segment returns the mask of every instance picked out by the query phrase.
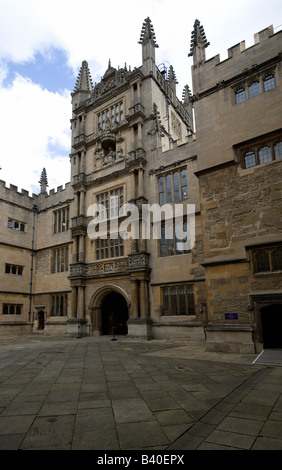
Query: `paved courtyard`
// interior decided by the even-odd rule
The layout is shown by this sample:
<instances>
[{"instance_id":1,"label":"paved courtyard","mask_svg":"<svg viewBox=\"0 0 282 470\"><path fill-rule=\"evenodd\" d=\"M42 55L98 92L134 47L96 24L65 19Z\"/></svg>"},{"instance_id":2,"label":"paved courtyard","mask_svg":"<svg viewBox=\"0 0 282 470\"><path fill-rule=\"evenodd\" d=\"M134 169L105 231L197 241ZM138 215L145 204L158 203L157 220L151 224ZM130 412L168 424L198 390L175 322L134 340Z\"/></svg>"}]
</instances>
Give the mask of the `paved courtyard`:
<instances>
[{"instance_id":1,"label":"paved courtyard","mask_svg":"<svg viewBox=\"0 0 282 470\"><path fill-rule=\"evenodd\" d=\"M169 451L195 449L207 450L250 449L282 449L282 368L281 351L259 356L205 352L203 343L134 340L127 337L118 337L115 342L108 336L83 338L47 337L40 334L16 337L0 337L0 450L20 449L25 450L148 450Z\"/></svg>"}]
</instances>

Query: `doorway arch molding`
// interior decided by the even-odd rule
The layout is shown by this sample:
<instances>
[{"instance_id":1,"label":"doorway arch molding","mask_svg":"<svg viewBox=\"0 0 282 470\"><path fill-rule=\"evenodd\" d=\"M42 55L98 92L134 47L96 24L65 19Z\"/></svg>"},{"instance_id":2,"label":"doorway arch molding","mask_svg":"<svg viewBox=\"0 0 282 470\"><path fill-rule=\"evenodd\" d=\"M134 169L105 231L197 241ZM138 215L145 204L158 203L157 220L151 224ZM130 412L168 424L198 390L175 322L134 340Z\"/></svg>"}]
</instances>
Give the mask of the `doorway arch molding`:
<instances>
[{"instance_id":1,"label":"doorway arch molding","mask_svg":"<svg viewBox=\"0 0 282 470\"><path fill-rule=\"evenodd\" d=\"M92 328L92 333L100 335L102 334L102 304L107 295L113 292L120 294L124 298L129 312L131 304L127 292L119 286L112 284L108 284L97 289L93 294L90 300L89 304L89 308Z\"/></svg>"}]
</instances>

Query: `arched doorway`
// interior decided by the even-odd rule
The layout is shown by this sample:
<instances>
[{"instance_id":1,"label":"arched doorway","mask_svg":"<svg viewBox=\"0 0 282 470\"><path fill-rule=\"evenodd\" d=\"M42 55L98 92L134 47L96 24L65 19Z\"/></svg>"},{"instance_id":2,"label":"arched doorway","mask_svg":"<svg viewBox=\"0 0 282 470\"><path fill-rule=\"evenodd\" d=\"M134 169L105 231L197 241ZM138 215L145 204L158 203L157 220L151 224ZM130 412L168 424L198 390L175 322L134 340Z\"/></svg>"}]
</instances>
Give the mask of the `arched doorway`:
<instances>
[{"instance_id":1,"label":"arched doorway","mask_svg":"<svg viewBox=\"0 0 282 470\"><path fill-rule=\"evenodd\" d=\"M265 306L260 309L261 315L262 330L262 334L263 344L264 348L271 348L282 349L282 304L270 304L272 305Z\"/></svg>"},{"instance_id":2,"label":"arched doorway","mask_svg":"<svg viewBox=\"0 0 282 470\"><path fill-rule=\"evenodd\" d=\"M102 335L126 335L128 331L127 325L128 317L128 308L127 303L124 297L119 293L113 290L111 290L103 299L101 307L102 325Z\"/></svg>"}]
</instances>

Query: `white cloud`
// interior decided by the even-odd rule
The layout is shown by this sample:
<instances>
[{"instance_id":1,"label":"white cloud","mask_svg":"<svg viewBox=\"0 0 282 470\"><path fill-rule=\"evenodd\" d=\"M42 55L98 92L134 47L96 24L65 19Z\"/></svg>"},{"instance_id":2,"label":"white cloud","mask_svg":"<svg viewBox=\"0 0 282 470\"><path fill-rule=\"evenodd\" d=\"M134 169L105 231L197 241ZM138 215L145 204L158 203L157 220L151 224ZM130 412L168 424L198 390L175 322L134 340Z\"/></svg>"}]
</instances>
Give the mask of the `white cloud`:
<instances>
[{"instance_id":1,"label":"white cloud","mask_svg":"<svg viewBox=\"0 0 282 470\"><path fill-rule=\"evenodd\" d=\"M142 50L138 42L144 18L150 16L159 46L156 52L157 65L163 62L173 66L178 80L178 95L181 99L183 87L188 83L191 89L191 71L192 59L188 57L192 29L196 18L203 24L210 45L206 52L208 58L220 53L222 60L227 57L227 49L245 39L248 47L253 44L253 34L272 24L279 26L282 22L282 0L253 0L238 0L234 2L218 0L204 0L192 5L186 0L109 0L102 2L89 0L1 0L0 31L0 94L1 106L0 131L2 138L0 159L1 179L25 189L37 184L42 168L46 166L50 189L69 181L70 126L71 108L70 90L58 93L52 93L29 80L18 75L8 87L3 87L3 81L7 74L8 61L20 63L32 60L38 52L47 57L51 50L63 50L74 73L73 85L75 85L76 75L83 59L88 61L93 81L99 81L107 68L109 57L114 67L123 66L125 62L133 67L142 65ZM58 144L57 160L50 150L50 142Z\"/></svg>"},{"instance_id":2,"label":"white cloud","mask_svg":"<svg viewBox=\"0 0 282 470\"><path fill-rule=\"evenodd\" d=\"M17 75L11 86L0 89L0 100L1 104L0 125L2 139L0 159L0 165L2 169L0 175L2 180L15 185L23 189L30 190L34 185L38 186L39 177L43 167L46 167L50 187L55 187L69 181L69 160L68 156L70 152L70 123L67 117L71 115L70 97L68 90L62 95L44 90L30 80ZM55 160L48 148L50 142L58 147L60 152Z\"/></svg>"}]
</instances>

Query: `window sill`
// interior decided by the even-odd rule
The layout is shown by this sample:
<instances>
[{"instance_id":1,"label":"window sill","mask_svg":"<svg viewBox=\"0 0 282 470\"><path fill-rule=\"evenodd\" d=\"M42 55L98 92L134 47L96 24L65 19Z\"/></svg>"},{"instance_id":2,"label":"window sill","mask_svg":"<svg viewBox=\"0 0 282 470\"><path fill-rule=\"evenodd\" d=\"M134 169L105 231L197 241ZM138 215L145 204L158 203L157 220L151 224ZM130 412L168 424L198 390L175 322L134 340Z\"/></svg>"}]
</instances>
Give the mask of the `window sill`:
<instances>
[{"instance_id":1,"label":"window sill","mask_svg":"<svg viewBox=\"0 0 282 470\"><path fill-rule=\"evenodd\" d=\"M282 270L275 270L277 271L272 271L258 272L254 273L255 278L256 277L260 277L269 276L277 274L279 275L279 274L281 275L282 274Z\"/></svg>"}]
</instances>

